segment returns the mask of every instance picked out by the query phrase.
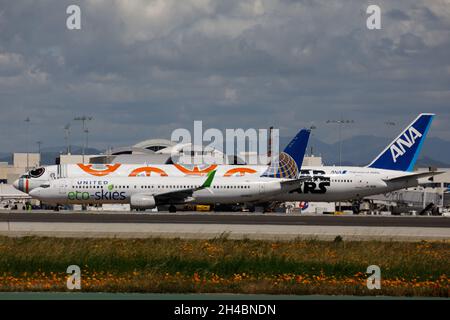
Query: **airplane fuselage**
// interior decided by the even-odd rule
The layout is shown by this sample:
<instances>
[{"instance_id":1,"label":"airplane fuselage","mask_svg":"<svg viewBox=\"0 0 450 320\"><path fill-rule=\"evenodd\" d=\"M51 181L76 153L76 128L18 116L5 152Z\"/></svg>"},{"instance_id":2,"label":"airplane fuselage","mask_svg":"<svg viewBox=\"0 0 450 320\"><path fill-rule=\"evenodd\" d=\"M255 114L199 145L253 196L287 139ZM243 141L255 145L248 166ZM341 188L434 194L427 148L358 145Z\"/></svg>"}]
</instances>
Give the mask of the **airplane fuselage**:
<instances>
[{"instance_id":1,"label":"airplane fuselage","mask_svg":"<svg viewBox=\"0 0 450 320\"><path fill-rule=\"evenodd\" d=\"M49 203L64 204L96 204L113 203L122 204L131 203L134 196L156 196L187 190L199 188L203 184L204 177L164 177L144 178L140 177L132 178L125 177L95 178L78 178L58 179L51 182L30 192L31 196ZM286 191L280 184L281 179L262 178L257 180L241 178L217 178L210 187L194 191L182 201L176 199L168 200L169 204L192 202L205 204L251 202L260 201L264 199Z\"/></svg>"},{"instance_id":2,"label":"airplane fuselage","mask_svg":"<svg viewBox=\"0 0 450 320\"><path fill-rule=\"evenodd\" d=\"M198 203L234 203L260 201L340 201L358 199L366 196L388 192L417 185L417 178L400 182L388 182L389 179L410 175L412 173L362 167L337 167L333 166L313 167L304 167L300 172L299 177L311 177L310 181L299 183L298 187L288 192L272 194L264 191L261 185L267 185L260 176L267 166L213 166L217 173L216 183L218 187L223 186L227 190L215 190L214 185L211 190L200 190L195 192L194 197ZM51 190L59 190L54 199L46 199L46 201L71 204L78 203L128 203L132 194L142 192L150 194L165 191L172 191L178 188L200 183L208 170L195 174L187 174L172 165L152 165L152 172L160 172L156 175L142 176L129 175L144 166L124 164L119 166L115 171L103 176L96 177L89 173L73 170L75 165L68 165L67 176L82 176L50 180L40 180L39 186L51 183ZM242 177L224 175L231 170L244 173ZM111 192L106 190L106 185L113 185L118 188ZM57 166L51 166L46 169L51 172Z\"/></svg>"}]
</instances>

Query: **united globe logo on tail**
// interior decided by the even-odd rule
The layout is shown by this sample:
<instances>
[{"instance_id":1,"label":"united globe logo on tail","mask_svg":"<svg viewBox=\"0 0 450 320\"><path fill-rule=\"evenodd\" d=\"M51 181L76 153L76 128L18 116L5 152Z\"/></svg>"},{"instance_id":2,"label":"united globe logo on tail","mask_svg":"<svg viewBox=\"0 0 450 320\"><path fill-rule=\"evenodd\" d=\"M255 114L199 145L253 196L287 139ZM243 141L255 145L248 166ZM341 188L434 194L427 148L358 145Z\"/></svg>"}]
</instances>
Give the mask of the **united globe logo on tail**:
<instances>
[{"instance_id":1,"label":"united globe logo on tail","mask_svg":"<svg viewBox=\"0 0 450 320\"><path fill-rule=\"evenodd\" d=\"M283 152L281 152L277 158L273 159L270 165L267 169L262 175L262 177L288 178L293 179L299 178L298 177L301 167L305 153L310 134L310 130L306 129L301 129L288 145Z\"/></svg>"},{"instance_id":2,"label":"united globe logo on tail","mask_svg":"<svg viewBox=\"0 0 450 320\"><path fill-rule=\"evenodd\" d=\"M298 168L293 158L286 153L282 152L276 160L272 162L272 163L266 172L266 176L281 178L297 178L299 174Z\"/></svg>"}]
</instances>

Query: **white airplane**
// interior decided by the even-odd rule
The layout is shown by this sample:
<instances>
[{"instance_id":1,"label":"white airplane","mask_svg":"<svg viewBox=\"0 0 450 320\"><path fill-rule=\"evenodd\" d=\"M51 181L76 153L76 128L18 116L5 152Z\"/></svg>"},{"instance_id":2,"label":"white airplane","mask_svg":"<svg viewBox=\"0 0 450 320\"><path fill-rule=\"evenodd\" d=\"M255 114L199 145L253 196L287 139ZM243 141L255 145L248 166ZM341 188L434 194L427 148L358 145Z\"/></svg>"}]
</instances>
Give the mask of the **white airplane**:
<instances>
[{"instance_id":1,"label":"white airplane","mask_svg":"<svg viewBox=\"0 0 450 320\"><path fill-rule=\"evenodd\" d=\"M329 202L351 200L358 200L366 196L389 192L418 185L418 179L435 175L442 172L414 173L413 170L418 156L435 114L422 113L374 159L370 164L364 167L338 167L334 166L304 167L299 171L299 177L310 177L311 181L306 181L295 189L283 194L278 194L273 197L267 197L266 201L320 201ZM127 164L91 165L78 164L42 167L32 170L14 183L15 187L26 193L42 185L46 186L50 181L60 178L81 178L96 177L101 178L146 176L151 177L191 177L204 175L213 170L217 171L215 176L229 178L242 175L246 179L258 179L266 170L268 166L228 165L185 166L177 164L171 165L131 165ZM304 148L306 148L307 140L303 138ZM297 178L293 176L283 176L289 178ZM288 151L288 146L284 152Z\"/></svg>"},{"instance_id":2,"label":"white airplane","mask_svg":"<svg viewBox=\"0 0 450 320\"><path fill-rule=\"evenodd\" d=\"M301 182L312 179L308 177L298 177L300 168L305 152L310 131L302 129L280 155L279 159L266 168L265 172L259 177L218 177L213 181L216 171L209 172L205 181L201 176L167 177L100 177L96 178L88 177L55 179L30 191L28 195L50 204L103 204L107 203L130 204L131 208L140 209L150 209L163 205L170 205L169 211L175 211L175 205L189 203L214 204L218 203L227 204L249 202L261 202L268 198L287 193L297 188Z\"/></svg>"}]
</instances>

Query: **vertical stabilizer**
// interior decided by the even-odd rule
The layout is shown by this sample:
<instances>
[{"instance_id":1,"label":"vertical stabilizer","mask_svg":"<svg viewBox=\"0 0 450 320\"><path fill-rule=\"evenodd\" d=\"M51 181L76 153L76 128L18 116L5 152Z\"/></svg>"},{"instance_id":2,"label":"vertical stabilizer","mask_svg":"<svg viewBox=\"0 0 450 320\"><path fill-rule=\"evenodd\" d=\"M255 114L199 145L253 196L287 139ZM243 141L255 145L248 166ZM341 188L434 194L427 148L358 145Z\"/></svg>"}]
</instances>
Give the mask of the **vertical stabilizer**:
<instances>
[{"instance_id":1,"label":"vertical stabilizer","mask_svg":"<svg viewBox=\"0 0 450 320\"><path fill-rule=\"evenodd\" d=\"M418 156L421 150L423 143L431 125L433 119L435 114L423 113L418 116L408 127L385 148L367 167L381 169L404 171L413 171Z\"/></svg>"}]
</instances>

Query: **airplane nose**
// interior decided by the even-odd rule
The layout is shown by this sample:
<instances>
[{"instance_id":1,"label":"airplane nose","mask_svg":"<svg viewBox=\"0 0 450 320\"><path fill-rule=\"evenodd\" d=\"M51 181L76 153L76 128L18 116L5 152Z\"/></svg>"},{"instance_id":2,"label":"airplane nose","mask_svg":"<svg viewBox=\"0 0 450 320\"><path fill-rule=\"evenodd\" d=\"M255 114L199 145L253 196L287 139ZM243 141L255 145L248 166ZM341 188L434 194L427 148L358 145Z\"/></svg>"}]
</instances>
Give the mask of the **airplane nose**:
<instances>
[{"instance_id":1,"label":"airplane nose","mask_svg":"<svg viewBox=\"0 0 450 320\"><path fill-rule=\"evenodd\" d=\"M29 188L30 184L29 180L24 178L19 178L18 180L14 181L13 185L16 189L25 193L27 193L29 192Z\"/></svg>"}]
</instances>

